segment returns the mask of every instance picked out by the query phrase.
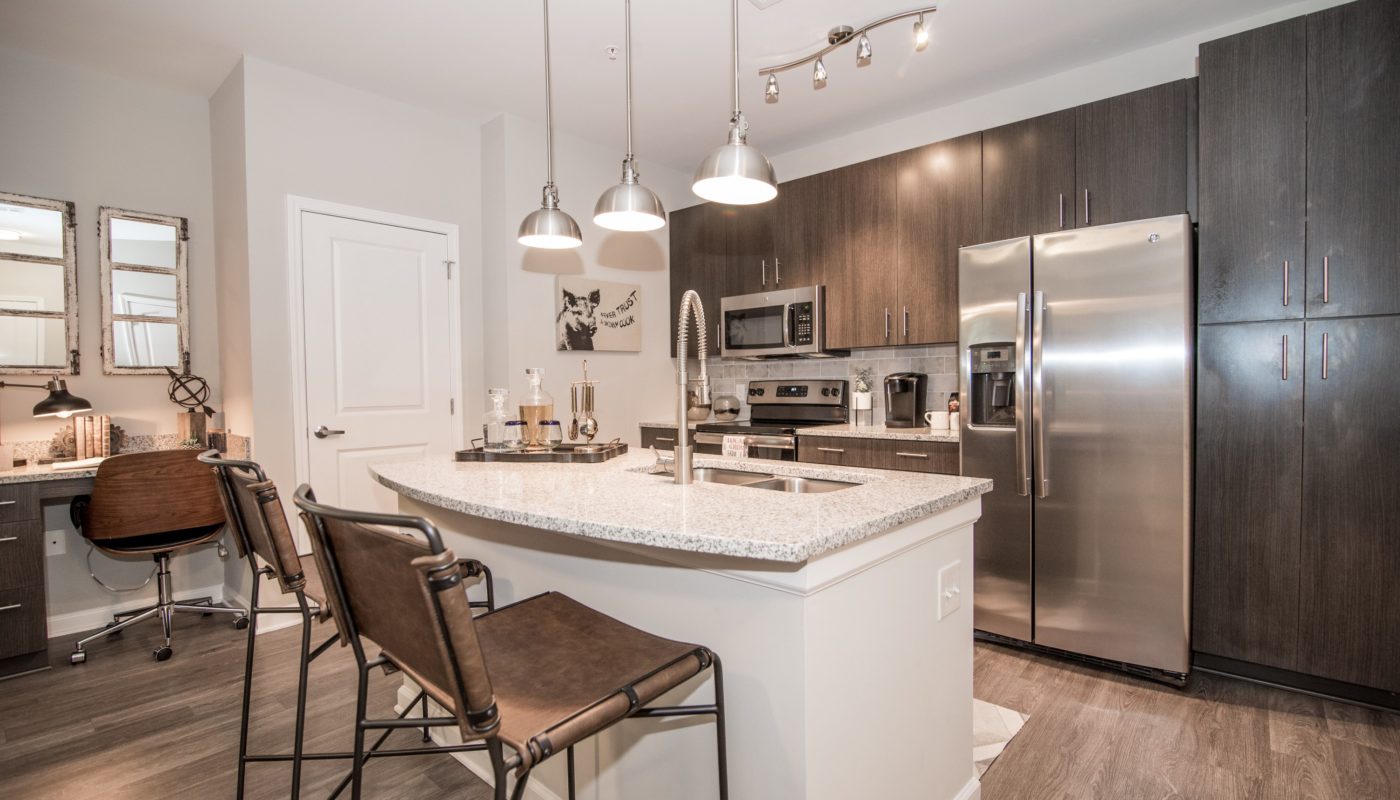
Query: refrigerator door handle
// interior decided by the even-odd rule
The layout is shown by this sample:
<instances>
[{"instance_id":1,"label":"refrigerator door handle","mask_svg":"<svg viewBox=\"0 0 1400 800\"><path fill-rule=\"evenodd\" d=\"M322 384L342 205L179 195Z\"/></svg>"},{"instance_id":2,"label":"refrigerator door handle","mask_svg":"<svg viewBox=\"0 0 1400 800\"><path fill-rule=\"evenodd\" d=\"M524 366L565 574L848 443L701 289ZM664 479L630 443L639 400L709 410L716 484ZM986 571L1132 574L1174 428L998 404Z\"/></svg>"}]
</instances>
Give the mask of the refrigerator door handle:
<instances>
[{"instance_id":1,"label":"refrigerator door handle","mask_svg":"<svg viewBox=\"0 0 1400 800\"><path fill-rule=\"evenodd\" d=\"M1032 417L1035 497L1043 499L1048 497L1050 483L1047 466L1043 372L1044 325L1046 306L1045 292L1035 290L1032 301L1032 357Z\"/></svg>"},{"instance_id":2,"label":"refrigerator door handle","mask_svg":"<svg viewBox=\"0 0 1400 800\"><path fill-rule=\"evenodd\" d=\"M1015 379L1016 402L1014 410L1015 418L1017 495L1029 497L1031 480L1030 473L1030 439L1027 428L1028 376L1031 360L1027 346L1026 333L1028 316L1030 312L1028 294L1018 293L1015 350L1018 360Z\"/></svg>"}]
</instances>

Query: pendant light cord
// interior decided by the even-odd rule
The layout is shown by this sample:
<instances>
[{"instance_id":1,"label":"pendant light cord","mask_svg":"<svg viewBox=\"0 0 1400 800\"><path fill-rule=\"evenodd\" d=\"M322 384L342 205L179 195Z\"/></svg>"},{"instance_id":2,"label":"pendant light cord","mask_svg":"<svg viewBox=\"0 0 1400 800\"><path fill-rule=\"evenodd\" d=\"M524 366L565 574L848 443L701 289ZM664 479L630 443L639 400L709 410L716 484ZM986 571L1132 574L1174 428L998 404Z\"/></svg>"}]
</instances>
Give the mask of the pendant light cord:
<instances>
[{"instance_id":1,"label":"pendant light cord","mask_svg":"<svg viewBox=\"0 0 1400 800\"><path fill-rule=\"evenodd\" d=\"M543 0L544 22L544 46L546 117L546 143L547 185L551 190L554 185L554 173L552 135L552 99L549 24L549 0Z\"/></svg>"},{"instance_id":2,"label":"pendant light cord","mask_svg":"<svg viewBox=\"0 0 1400 800\"><path fill-rule=\"evenodd\" d=\"M733 91L733 117L737 121L741 114L739 98L739 49L738 0L732 0L732 69Z\"/></svg>"},{"instance_id":3,"label":"pendant light cord","mask_svg":"<svg viewBox=\"0 0 1400 800\"><path fill-rule=\"evenodd\" d=\"M625 105L626 109L626 161L632 162L634 154L633 148L632 107L632 82L633 78L631 54L632 47L631 38L631 0L624 0L625 16L625 43L626 97Z\"/></svg>"}]
</instances>

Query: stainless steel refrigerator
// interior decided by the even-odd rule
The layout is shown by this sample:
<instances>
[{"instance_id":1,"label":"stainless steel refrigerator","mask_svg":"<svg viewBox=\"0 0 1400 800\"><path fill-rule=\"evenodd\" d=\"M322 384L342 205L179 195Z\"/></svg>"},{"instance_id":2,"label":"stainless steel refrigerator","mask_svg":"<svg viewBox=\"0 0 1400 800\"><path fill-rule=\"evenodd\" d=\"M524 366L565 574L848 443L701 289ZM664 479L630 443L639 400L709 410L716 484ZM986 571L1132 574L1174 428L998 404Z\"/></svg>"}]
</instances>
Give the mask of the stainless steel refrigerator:
<instances>
[{"instance_id":1,"label":"stainless steel refrigerator","mask_svg":"<svg viewBox=\"0 0 1400 800\"><path fill-rule=\"evenodd\" d=\"M1192 228L1185 215L1080 229L965 247L959 258L962 473L995 480L975 529L974 622L978 630L1176 679L1189 672L1189 648L1193 337Z\"/></svg>"}]
</instances>

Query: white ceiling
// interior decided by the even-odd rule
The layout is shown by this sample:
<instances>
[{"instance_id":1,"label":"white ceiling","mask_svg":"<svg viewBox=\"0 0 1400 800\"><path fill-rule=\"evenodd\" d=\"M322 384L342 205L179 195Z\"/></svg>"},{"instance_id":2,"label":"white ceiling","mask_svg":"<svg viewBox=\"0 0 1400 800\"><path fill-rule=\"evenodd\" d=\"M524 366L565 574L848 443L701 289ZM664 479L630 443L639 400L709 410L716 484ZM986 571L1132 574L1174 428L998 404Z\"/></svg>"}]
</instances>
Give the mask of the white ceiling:
<instances>
[{"instance_id":1,"label":"white ceiling","mask_svg":"<svg viewBox=\"0 0 1400 800\"><path fill-rule=\"evenodd\" d=\"M542 120L541 4L525 0L0 0L0 43L149 82L210 95L244 53L451 115L478 118L485 112L504 111ZM928 51L915 55L909 23L892 24L873 33L874 63L857 71L850 45L828 59L829 85L813 92L807 68L781 75L782 100L765 105L757 68L815 48L834 24L859 24L918 5L914 0L784 0L763 10L740 2L742 103L751 120L753 141L773 153L985 93L1285 5L1289 0L945 0L934 17ZM723 141L729 106L729 3L724 0L633 0L637 149L640 161L658 160L688 172L707 149ZM606 46L622 44L622 0L557 0L551 6L557 127L597 142L622 141L622 60L609 61Z\"/></svg>"}]
</instances>

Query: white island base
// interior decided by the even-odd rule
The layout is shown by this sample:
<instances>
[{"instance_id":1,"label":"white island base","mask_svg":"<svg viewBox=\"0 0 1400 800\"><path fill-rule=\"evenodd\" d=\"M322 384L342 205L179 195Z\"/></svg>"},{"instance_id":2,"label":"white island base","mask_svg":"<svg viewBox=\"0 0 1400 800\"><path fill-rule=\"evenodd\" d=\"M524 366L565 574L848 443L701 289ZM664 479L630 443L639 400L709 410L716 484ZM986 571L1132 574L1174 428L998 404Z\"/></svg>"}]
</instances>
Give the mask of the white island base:
<instances>
[{"instance_id":1,"label":"white island base","mask_svg":"<svg viewBox=\"0 0 1400 800\"><path fill-rule=\"evenodd\" d=\"M730 797L736 800L965 800L981 796L972 756L972 530L981 508L977 497L801 563L751 560L596 540L466 515L400 496L401 511L433 520L458 556L481 559L494 571L499 605L554 589L630 624L662 636L705 645L722 657L725 674ZM718 797L714 728L709 717L627 720L576 747L579 798L591 800L713 800ZM566 798L565 761L562 753L533 772L528 797ZM713 694L708 671L659 703L709 702ZM953 565L945 580L961 585L960 607L939 619L939 572ZM482 753L459 756L489 783L491 771ZM406 685L399 700L406 703L417 691Z\"/></svg>"}]
</instances>

